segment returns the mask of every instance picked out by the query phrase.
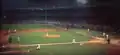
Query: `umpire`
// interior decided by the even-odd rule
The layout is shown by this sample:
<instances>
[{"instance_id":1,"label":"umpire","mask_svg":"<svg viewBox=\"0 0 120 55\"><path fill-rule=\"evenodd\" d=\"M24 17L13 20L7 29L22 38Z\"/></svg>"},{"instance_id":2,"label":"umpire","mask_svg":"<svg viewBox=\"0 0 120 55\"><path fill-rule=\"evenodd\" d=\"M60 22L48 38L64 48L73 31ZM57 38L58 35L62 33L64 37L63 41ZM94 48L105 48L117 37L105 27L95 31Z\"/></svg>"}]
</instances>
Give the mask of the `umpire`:
<instances>
[{"instance_id":1,"label":"umpire","mask_svg":"<svg viewBox=\"0 0 120 55\"><path fill-rule=\"evenodd\" d=\"M66 29L68 32L69 26L69 24L66 24Z\"/></svg>"},{"instance_id":2,"label":"umpire","mask_svg":"<svg viewBox=\"0 0 120 55\"><path fill-rule=\"evenodd\" d=\"M110 44L111 39L109 38L107 38L107 44Z\"/></svg>"}]
</instances>

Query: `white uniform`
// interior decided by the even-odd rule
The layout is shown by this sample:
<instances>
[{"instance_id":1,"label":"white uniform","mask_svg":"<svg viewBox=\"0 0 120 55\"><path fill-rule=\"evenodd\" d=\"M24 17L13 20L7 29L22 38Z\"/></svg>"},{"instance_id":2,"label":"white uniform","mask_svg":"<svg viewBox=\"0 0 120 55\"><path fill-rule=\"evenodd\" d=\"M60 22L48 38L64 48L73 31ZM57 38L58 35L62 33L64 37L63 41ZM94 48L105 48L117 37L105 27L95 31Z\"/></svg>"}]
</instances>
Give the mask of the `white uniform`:
<instances>
[{"instance_id":1,"label":"white uniform","mask_svg":"<svg viewBox=\"0 0 120 55\"><path fill-rule=\"evenodd\" d=\"M18 35L17 39L19 43L20 41L20 37Z\"/></svg>"},{"instance_id":2,"label":"white uniform","mask_svg":"<svg viewBox=\"0 0 120 55\"><path fill-rule=\"evenodd\" d=\"M46 36L48 36L48 33L46 33Z\"/></svg>"},{"instance_id":3,"label":"white uniform","mask_svg":"<svg viewBox=\"0 0 120 55\"><path fill-rule=\"evenodd\" d=\"M106 35L106 39L108 39L108 35Z\"/></svg>"},{"instance_id":4,"label":"white uniform","mask_svg":"<svg viewBox=\"0 0 120 55\"><path fill-rule=\"evenodd\" d=\"M76 42L74 38L72 41L72 43L75 43Z\"/></svg>"},{"instance_id":5,"label":"white uniform","mask_svg":"<svg viewBox=\"0 0 120 55\"><path fill-rule=\"evenodd\" d=\"M88 33L90 30L91 29L88 29Z\"/></svg>"},{"instance_id":6,"label":"white uniform","mask_svg":"<svg viewBox=\"0 0 120 55\"><path fill-rule=\"evenodd\" d=\"M80 43L80 45L83 45L83 43Z\"/></svg>"},{"instance_id":7,"label":"white uniform","mask_svg":"<svg viewBox=\"0 0 120 55\"><path fill-rule=\"evenodd\" d=\"M4 44L2 47L3 48L5 48Z\"/></svg>"},{"instance_id":8,"label":"white uniform","mask_svg":"<svg viewBox=\"0 0 120 55\"><path fill-rule=\"evenodd\" d=\"M27 52L30 52L29 48Z\"/></svg>"},{"instance_id":9,"label":"white uniform","mask_svg":"<svg viewBox=\"0 0 120 55\"><path fill-rule=\"evenodd\" d=\"M16 32L16 29L13 31Z\"/></svg>"},{"instance_id":10,"label":"white uniform","mask_svg":"<svg viewBox=\"0 0 120 55\"><path fill-rule=\"evenodd\" d=\"M105 36L105 33L103 33L103 36Z\"/></svg>"},{"instance_id":11,"label":"white uniform","mask_svg":"<svg viewBox=\"0 0 120 55\"><path fill-rule=\"evenodd\" d=\"M40 44L37 44L37 50L40 50Z\"/></svg>"}]
</instances>

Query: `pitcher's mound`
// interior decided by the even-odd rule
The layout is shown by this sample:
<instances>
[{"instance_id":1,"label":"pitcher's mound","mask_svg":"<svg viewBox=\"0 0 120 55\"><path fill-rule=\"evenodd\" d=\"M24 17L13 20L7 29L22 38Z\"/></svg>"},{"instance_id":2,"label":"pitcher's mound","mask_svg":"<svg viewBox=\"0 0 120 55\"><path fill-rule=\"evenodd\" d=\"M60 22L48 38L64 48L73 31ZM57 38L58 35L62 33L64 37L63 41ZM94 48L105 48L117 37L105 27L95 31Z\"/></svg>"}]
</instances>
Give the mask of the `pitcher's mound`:
<instances>
[{"instance_id":1,"label":"pitcher's mound","mask_svg":"<svg viewBox=\"0 0 120 55\"><path fill-rule=\"evenodd\" d=\"M52 35L54 34L50 35L46 35L43 37L50 38L59 38L61 36L57 34Z\"/></svg>"}]
</instances>

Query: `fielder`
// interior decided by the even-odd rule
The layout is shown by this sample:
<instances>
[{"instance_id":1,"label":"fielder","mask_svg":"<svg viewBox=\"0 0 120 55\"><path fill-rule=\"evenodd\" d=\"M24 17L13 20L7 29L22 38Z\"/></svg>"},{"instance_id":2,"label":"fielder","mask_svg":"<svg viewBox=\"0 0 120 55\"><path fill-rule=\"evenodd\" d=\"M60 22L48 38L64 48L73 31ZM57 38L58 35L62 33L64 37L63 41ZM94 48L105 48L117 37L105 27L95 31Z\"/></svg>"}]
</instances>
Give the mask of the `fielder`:
<instances>
[{"instance_id":1,"label":"fielder","mask_svg":"<svg viewBox=\"0 0 120 55\"><path fill-rule=\"evenodd\" d=\"M4 44L2 47L3 48L5 48Z\"/></svg>"},{"instance_id":2,"label":"fielder","mask_svg":"<svg viewBox=\"0 0 120 55\"><path fill-rule=\"evenodd\" d=\"M88 33L90 30L91 29L88 29Z\"/></svg>"},{"instance_id":3,"label":"fielder","mask_svg":"<svg viewBox=\"0 0 120 55\"><path fill-rule=\"evenodd\" d=\"M47 31L46 36L48 36L48 32Z\"/></svg>"},{"instance_id":4,"label":"fielder","mask_svg":"<svg viewBox=\"0 0 120 55\"><path fill-rule=\"evenodd\" d=\"M103 36L107 35L105 34L107 33L103 33Z\"/></svg>"},{"instance_id":5,"label":"fielder","mask_svg":"<svg viewBox=\"0 0 120 55\"><path fill-rule=\"evenodd\" d=\"M16 33L16 29L14 29L13 32Z\"/></svg>"},{"instance_id":6,"label":"fielder","mask_svg":"<svg viewBox=\"0 0 120 55\"><path fill-rule=\"evenodd\" d=\"M76 43L75 38L74 40L73 38L72 43Z\"/></svg>"},{"instance_id":7,"label":"fielder","mask_svg":"<svg viewBox=\"0 0 120 55\"><path fill-rule=\"evenodd\" d=\"M29 48L27 51L28 52L30 52Z\"/></svg>"},{"instance_id":8,"label":"fielder","mask_svg":"<svg viewBox=\"0 0 120 55\"><path fill-rule=\"evenodd\" d=\"M107 40L107 44L110 44L111 41L109 37Z\"/></svg>"},{"instance_id":9,"label":"fielder","mask_svg":"<svg viewBox=\"0 0 120 55\"><path fill-rule=\"evenodd\" d=\"M17 38L18 44L20 41L20 36L18 36Z\"/></svg>"},{"instance_id":10,"label":"fielder","mask_svg":"<svg viewBox=\"0 0 120 55\"><path fill-rule=\"evenodd\" d=\"M108 35L106 35L106 39L109 39Z\"/></svg>"},{"instance_id":11,"label":"fielder","mask_svg":"<svg viewBox=\"0 0 120 55\"><path fill-rule=\"evenodd\" d=\"M40 50L40 44L37 44L37 48L35 49Z\"/></svg>"},{"instance_id":12,"label":"fielder","mask_svg":"<svg viewBox=\"0 0 120 55\"><path fill-rule=\"evenodd\" d=\"M80 46L84 44L85 43L80 43Z\"/></svg>"},{"instance_id":13,"label":"fielder","mask_svg":"<svg viewBox=\"0 0 120 55\"><path fill-rule=\"evenodd\" d=\"M9 37L8 41L10 42L8 43L12 43L12 37Z\"/></svg>"},{"instance_id":14,"label":"fielder","mask_svg":"<svg viewBox=\"0 0 120 55\"><path fill-rule=\"evenodd\" d=\"M106 34L107 43L110 44L110 40L111 41L108 34L107 36Z\"/></svg>"},{"instance_id":15,"label":"fielder","mask_svg":"<svg viewBox=\"0 0 120 55\"><path fill-rule=\"evenodd\" d=\"M67 24L65 30L68 30L69 28L69 24Z\"/></svg>"}]
</instances>

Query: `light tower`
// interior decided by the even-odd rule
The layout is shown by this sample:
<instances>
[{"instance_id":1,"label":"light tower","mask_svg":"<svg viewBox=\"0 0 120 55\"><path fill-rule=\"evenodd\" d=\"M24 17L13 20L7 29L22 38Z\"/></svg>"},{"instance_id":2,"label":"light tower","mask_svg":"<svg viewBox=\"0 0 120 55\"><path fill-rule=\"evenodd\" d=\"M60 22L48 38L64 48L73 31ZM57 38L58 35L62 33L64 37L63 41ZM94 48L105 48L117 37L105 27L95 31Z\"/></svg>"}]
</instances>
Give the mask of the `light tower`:
<instances>
[{"instance_id":1,"label":"light tower","mask_svg":"<svg viewBox=\"0 0 120 55\"><path fill-rule=\"evenodd\" d=\"M46 30L47 30L47 23L48 23L47 20L47 4L45 4L45 20ZM47 31L46 32L46 36L48 36L48 31Z\"/></svg>"}]
</instances>

